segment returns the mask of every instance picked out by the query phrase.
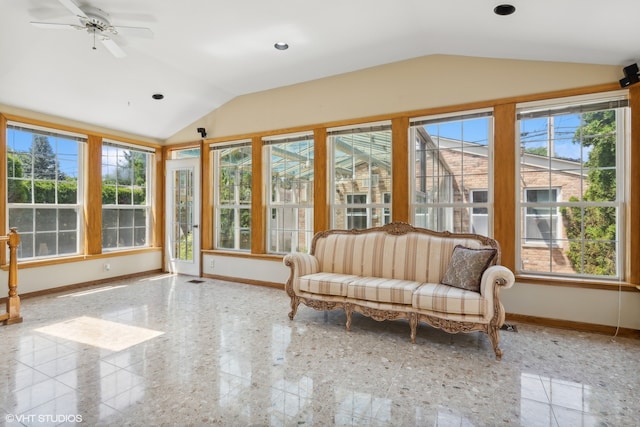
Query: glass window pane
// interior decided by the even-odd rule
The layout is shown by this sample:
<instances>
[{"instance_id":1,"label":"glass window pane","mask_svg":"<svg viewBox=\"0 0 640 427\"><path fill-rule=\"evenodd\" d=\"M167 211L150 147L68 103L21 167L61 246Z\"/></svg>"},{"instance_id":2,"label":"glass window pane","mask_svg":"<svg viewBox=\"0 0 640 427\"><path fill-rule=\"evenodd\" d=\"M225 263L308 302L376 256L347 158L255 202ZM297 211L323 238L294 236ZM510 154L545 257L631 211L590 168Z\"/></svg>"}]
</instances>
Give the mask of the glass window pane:
<instances>
[{"instance_id":1,"label":"glass window pane","mask_svg":"<svg viewBox=\"0 0 640 427\"><path fill-rule=\"evenodd\" d=\"M134 212L134 221L135 227L139 228L141 227L146 228L147 220L147 211L142 209L135 209Z\"/></svg>"},{"instance_id":2,"label":"glass window pane","mask_svg":"<svg viewBox=\"0 0 640 427\"><path fill-rule=\"evenodd\" d=\"M103 216L102 220L103 234L103 248L108 249L126 248L142 246L146 246L150 223L150 201L147 196L151 193L149 179L152 154L145 151L123 146L106 141L102 148L102 190Z\"/></svg>"},{"instance_id":3,"label":"glass window pane","mask_svg":"<svg viewBox=\"0 0 640 427\"><path fill-rule=\"evenodd\" d=\"M120 228L132 228L134 223L134 211L130 209L118 209L118 224Z\"/></svg>"},{"instance_id":4,"label":"glass window pane","mask_svg":"<svg viewBox=\"0 0 640 427\"><path fill-rule=\"evenodd\" d=\"M134 245L137 246L146 246L147 244L147 231L146 227L136 227L134 230Z\"/></svg>"},{"instance_id":5,"label":"glass window pane","mask_svg":"<svg viewBox=\"0 0 640 427\"><path fill-rule=\"evenodd\" d=\"M44 232L40 232L35 234L36 252L37 250L36 256L40 257L44 257L57 254L57 244L56 233Z\"/></svg>"},{"instance_id":6,"label":"glass window pane","mask_svg":"<svg viewBox=\"0 0 640 427\"><path fill-rule=\"evenodd\" d=\"M390 129L373 130L362 129L349 133L337 132L329 137L329 142L332 148L333 179L334 187L333 195L332 223L334 228L353 229L362 229L382 225L392 220L391 201L392 170L391 165L392 142ZM345 210L345 204L350 207Z\"/></svg>"},{"instance_id":7,"label":"glass window pane","mask_svg":"<svg viewBox=\"0 0 640 427\"><path fill-rule=\"evenodd\" d=\"M18 255L18 259L23 260L21 259L26 259L31 258L35 256L34 251L34 241L35 237L34 233L20 232L20 243L17 251Z\"/></svg>"},{"instance_id":8,"label":"glass window pane","mask_svg":"<svg viewBox=\"0 0 640 427\"><path fill-rule=\"evenodd\" d=\"M118 233L117 229L113 228L103 228L102 233L102 247L106 249L113 248L118 248Z\"/></svg>"},{"instance_id":9,"label":"glass window pane","mask_svg":"<svg viewBox=\"0 0 640 427\"><path fill-rule=\"evenodd\" d=\"M44 231L56 231L57 227L57 210L53 209L36 209L35 225L37 232Z\"/></svg>"},{"instance_id":10,"label":"glass window pane","mask_svg":"<svg viewBox=\"0 0 640 427\"><path fill-rule=\"evenodd\" d=\"M133 247L133 229L131 228L121 228L119 229L119 233L118 246L121 247Z\"/></svg>"},{"instance_id":11,"label":"glass window pane","mask_svg":"<svg viewBox=\"0 0 640 427\"><path fill-rule=\"evenodd\" d=\"M77 252L77 236L75 232L59 232L58 235L58 254L73 254Z\"/></svg>"},{"instance_id":12,"label":"glass window pane","mask_svg":"<svg viewBox=\"0 0 640 427\"><path fill-rule=\"evenodd\" d=\"M219 209L218 220L218 228L217 226L218 233L217 246L220 248L231 249L235 248L236 220L235 209Z\"/></svg>"},{"instance_id":13,"label":"glass window pane","mask_svg":"<svg viewBox=\"0 0 640 427\"><path fill-rule=\"evenodd\" d=\"M58 229L61 231L65 231L76 230L78 227L77 221L78 217L77 211L74 209L58 209Z\"/></svg>"},{"instance_id":14,"label":"glass window pane","mask_svg":"<svg viewBox=\"0 0 640 427\"><path fill-rule=\"evenodd\" d=\"M216 223L214 228L216 247L226 249L249 250L251 243L250 233L251 213L250 206L252 202L252 148L249 144L245 146L231 146L214 150L214 187L216 188L214 204L216 208Z\"/></svg>"},{"instance_id":15,"label":"glass window pane","mask_svg":"<svg viewBox=\"0 0 640 427\"><path fill-rule=\"evenodd\" d=\"M413 223L417 226L435 230L467 233L472 232L485 235L490 235L491 214L489 177L491 172L491 160L490 151L492 123L492 116L474 117L461 115L457 117L444 117L440 119L428 120L425 125L416 124L411 126L411 139L413 151L411 158L413 162L410 171L414 185L413 202Z\"/></svg>"},{"instance_id":16,"label":"glass window pane","mask_svg":"<svg viewBox=\"0 0 640 427\"><path fill-rule=\"evenodd\" d=\"M32 208L9 208L9 228L15 227L21 235L25 233L34 231L34 216L35 210Z\"/></svg>"}]
</instances>

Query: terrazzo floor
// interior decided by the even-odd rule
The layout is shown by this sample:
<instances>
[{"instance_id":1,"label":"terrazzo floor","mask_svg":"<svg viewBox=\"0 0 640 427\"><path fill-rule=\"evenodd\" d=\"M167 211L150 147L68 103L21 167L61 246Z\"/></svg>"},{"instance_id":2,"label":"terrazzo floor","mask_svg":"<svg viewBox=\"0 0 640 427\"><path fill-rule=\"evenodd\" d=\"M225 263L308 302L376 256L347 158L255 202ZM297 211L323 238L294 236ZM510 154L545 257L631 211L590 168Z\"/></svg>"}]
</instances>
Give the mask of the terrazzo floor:
<instances>
[{"instance_id":1,"label":"terrazzo floor","mask_svg":"<svg viewBox=\"0 0 640 427\"><path fill-rule=\"evenodd\" d=\"M190 283L190 276L159 275L22 300L22 324L0 326L2 361L0 365L0 425L70 425L157 426L162 425L289 426L640 426L640 341L520 324L517 332L501 331L502 361L496 361L487 336L477 333L452 335L421 324L415 346L409 342L409 325L403 321L378 322L355 314L351 332L344 331L345 315L339 311L323 313L301 305L293 322L288 319L289 301L283 290L206 279L201 283Z\"/></svg>"}]
</instances>

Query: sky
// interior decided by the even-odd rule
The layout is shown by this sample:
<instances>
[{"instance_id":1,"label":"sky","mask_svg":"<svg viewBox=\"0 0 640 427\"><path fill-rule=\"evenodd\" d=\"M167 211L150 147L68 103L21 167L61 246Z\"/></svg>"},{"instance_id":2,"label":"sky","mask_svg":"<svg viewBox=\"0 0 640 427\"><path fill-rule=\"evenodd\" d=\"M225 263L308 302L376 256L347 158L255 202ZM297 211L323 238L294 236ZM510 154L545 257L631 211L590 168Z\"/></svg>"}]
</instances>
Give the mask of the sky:
<instances>
[{"instance_id":1,"label":"sky","mask_svg":"<svg viewBox=\"0 0 640 427\"><path fill-rule=\"evenodd\" d=\"M64 135L46 135L53 151L57 154L59 168L67 177L78 178L79 164L78 154L79 152L78 140L71 138L65 138ZM33 136L37 132L33 132L17 129L7 128L7 144L9 151L18 152L30 152ZM118 151L117 147L103 146L103 174L114 168L122 158L122 150Z\"/></svg>"},{"instance_id":2,"label":"sky","mask_svg":"<svg viewBox=\"0 0 640 427\"><path fill-rule=\"evenodd\" d=\"M484 117L460 121L461 120L428 125L424 127L432 137L438 136L471 143L486 145L490 118ZM581 158L580 145L573 142L573 137L576 130L580 125L580 114L568 114L552 117L551 121L554 137L552 141L555 157L578 160ZM535 118L521 121L520 133L526 132L527 136L520 139L526 148L548 147L549 143L548 137L549 125L547 118ZM583 156L585 161L589 150L585 149Z\"/></svg>"}]
</instances>

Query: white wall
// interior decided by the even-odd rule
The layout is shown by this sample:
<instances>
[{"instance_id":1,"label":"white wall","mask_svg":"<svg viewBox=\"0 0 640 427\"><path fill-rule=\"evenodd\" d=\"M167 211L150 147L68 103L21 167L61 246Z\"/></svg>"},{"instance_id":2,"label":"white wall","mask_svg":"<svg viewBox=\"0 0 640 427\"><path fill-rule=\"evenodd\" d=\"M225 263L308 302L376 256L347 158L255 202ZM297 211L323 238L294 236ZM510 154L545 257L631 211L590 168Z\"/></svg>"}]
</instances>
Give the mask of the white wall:
<instances>
[{"instance_id":1,"label":"white wall","mask_svg":"<svg viewBox=\"0 0 640 427\"><path fill-rule=\"evenodd\" d=\"M289 276L289 269L283 264L281 260L270 260L219 255L215 254L205 254L203 257L203 274L217 275L270 283L284 284Z\"/></svg>"},{"instance_id":2,"label":"white wall","mask_svg":"<svg viewBox=\"0 0 640 427\"><path fill-rule=\"evenodd\" d=\"M618 314L620 314L620 327L640 330L640 292L620 292L616 291L532 284L516 283L513 287L501 292L501 299L507 313L587 323L601 325L618 326Z\"/></svg>"},{"instance_id":3,"label":"white wall","mask_svg":"<svg viewBox=\"0 0 640 427\"><path fill-rule=\"evenodd\" d=\"M162 257L161 250L136 254L79 261L75 262L28 268L19 268L18 275L18 291L20 295L65 286L84 283L161 269ZM5 288L7 283L8 272L0 271L0 295L6 296ZM109 270L105 272L105 264L109 264Z\"/></svg>"}]
</instances>

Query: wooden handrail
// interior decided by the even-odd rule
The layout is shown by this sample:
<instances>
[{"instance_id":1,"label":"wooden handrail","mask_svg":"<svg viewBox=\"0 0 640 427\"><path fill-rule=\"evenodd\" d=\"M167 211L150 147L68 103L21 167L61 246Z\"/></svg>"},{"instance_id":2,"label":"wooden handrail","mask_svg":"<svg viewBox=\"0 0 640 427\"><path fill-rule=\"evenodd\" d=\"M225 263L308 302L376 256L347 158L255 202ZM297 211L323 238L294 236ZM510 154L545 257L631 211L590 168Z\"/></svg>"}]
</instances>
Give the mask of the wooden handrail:
<instances>
[{"instance_id":1,"label":"wooden handrail","mask_svg":"<svg viewBox=\"0 0 640 427\"><path fill-rule=\"evenodd\" d=\"M17 265L17 248L20 242L20 237L15 228L11 228L10 233L5 237L0 235L0 241L4 241L6 240L9 247L9 260L8 283L9 289L6 310L6 314L0 315L0 321L6 325L8 324L19 323L23 320L20 314L20 300L17 289L17 274L18 270Z\"/></svg>"}]
</instances>

